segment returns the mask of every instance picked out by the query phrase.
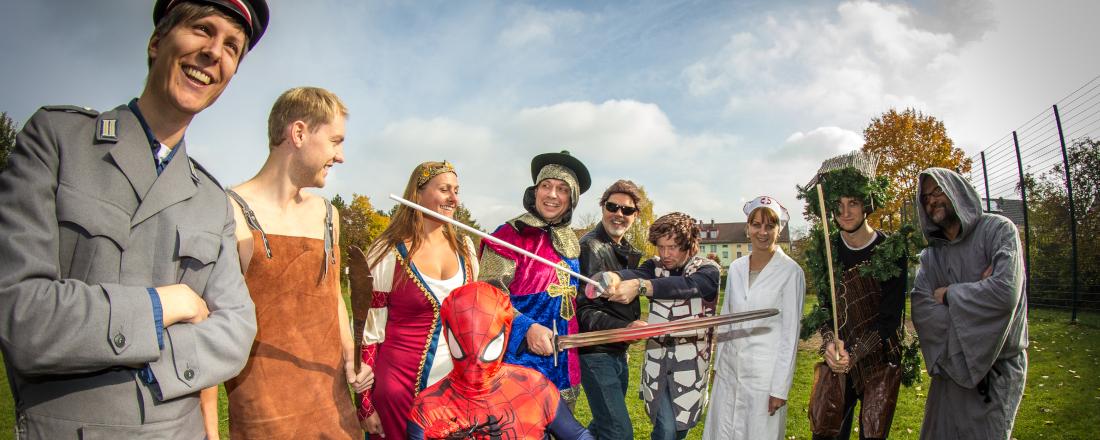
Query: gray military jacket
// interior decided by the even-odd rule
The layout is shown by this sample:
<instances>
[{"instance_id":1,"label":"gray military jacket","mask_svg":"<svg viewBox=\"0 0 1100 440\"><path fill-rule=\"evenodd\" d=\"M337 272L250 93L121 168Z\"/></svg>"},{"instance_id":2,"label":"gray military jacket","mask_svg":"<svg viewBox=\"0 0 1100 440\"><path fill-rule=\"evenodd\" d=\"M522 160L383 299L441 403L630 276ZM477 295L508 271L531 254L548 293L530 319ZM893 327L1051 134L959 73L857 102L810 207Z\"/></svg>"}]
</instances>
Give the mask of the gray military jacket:
<instances>
[{"instance_id":1,"label":"gray military jacket","mask_svg":"<svg viewBox=\"0 0 1100 440\"><path fill-rule=\"evenodd\" d=\"M236 376L245 364L256 329L254 307L240 273L232 212L221 186L188 158L184 144L158 177L149 143L135 115L124 105L102 115L74 107L46 107L36 113L18 135L7 169L0 174L0 343L16 406L16 435L20 439L109 438L203 438L198 391ZM164 329L164 349L159 349L148 288L178 283L186 284L205 299L211 315L199 324L178 323ZM150 365L158 383L150 386L137 375L143 366Z\"/></svg>"}]
</instances>

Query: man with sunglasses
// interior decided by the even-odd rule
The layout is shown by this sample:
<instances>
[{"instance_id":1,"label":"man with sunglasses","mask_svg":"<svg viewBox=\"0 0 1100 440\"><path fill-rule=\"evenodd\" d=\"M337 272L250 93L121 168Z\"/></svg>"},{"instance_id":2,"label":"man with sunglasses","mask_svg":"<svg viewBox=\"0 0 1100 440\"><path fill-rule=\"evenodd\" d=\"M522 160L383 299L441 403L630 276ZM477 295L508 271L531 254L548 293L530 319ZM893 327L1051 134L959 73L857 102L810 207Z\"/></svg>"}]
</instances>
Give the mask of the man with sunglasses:
<instances>
[{"instance_id":1,"label":"man with sunglasses","mask_svg":"<svg viewBox=\"0 0 1100 440\"><path fill-rule=\"evenodd\" d=\"M629 372L626 353L629 343L621 342L579 348L581 379L593 418L587 429L600 440L633 439L632 423L625 402L629 379ZM638 187L630 180L618 180L605 190L599 202L602 209L602 221L580 240L580 266L582 274L590 277L599 272L632 269L638 265L641 255L624 237L635 221L642 199ZM641 320L640 301L636 298L626 304L616 303L602 297L592 299L580 294L577 298L579 331L584 332L632 327L647 324Z\"/></svg>"},{"instance_id":2,"label":"man with sunglasses","mask_svg":"<svg viewBox=\"0 0 1100 440\"><path fill-rule=\"evenodd\" d=\"M921 439L962 438L1010 438L1016 413L1023 395L1027 366L1027 308L1021 244L1016 226L1005 217L983 212L977 191L958 173L942 168L929 168L918 176L918 221L929 246L922 253L912 292L912 314L931 381L921 432Z\"/></svg>"}]
</instances>

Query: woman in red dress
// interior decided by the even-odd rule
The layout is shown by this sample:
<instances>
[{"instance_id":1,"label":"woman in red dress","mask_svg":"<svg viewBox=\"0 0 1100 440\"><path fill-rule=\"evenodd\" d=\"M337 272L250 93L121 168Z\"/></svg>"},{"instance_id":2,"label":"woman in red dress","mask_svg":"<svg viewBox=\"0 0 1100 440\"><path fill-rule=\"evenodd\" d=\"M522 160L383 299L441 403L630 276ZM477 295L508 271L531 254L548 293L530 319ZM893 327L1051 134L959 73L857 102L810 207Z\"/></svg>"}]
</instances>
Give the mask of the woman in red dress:
<instances>
[{"instance_id":1,"label":"woman in red dress","mask_svg":"<svg viewBox=\"0 0 1100 440\"><path fill-rule=\"evenodd\" d=\"M362 356L364 363L372 367L376 379L372 389L360 396L359 418L371 438L406 439L406 426L413 399L419 391L443 378L453 367L446 341L441 340L439 306L452 290L477 278L478 268L472 242L450 226L400 204L389 225L366 253L373 281L373 300L364 327ZM453 165L446 162L426 162L416 166L409 179L403 197L449 217L459 208L458 181Z\"/></svg>"}]
</instances>

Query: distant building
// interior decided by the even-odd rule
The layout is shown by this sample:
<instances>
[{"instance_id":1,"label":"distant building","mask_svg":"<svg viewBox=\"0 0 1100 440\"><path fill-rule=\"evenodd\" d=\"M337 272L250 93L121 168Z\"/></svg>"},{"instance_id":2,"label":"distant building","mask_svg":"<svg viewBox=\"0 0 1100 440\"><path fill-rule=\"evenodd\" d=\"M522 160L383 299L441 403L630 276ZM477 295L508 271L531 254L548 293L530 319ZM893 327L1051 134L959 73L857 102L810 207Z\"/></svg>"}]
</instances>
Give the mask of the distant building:
<instances>
[{"instance_id":1,"label":"distant building","mask_svg":"<svg viewBox=\"0 0 1100 440\"><path fill-rule=\"evenodd\" d=\"M1004 216L1011 220L1018 228L1024 227L1024 207L1023 200L1009 199L1001 198L990 199L982 198L982 208L988 212Z\"/></svg>"},{"instance_id":2,"label":"distant building","mask_svg":"<svg viewBox=\"0 0 1100 440\"><path fill-rule=\"evenodd\" d=\"M714 255L719 261L724 271L733 260L749 254L751 250L751 244L746 234L747 223L743 222L723 223L716 223L712 220L708 223L700 222L699 227L701 231L701 243L698 255L705 257ZM784 228L779 237L779 245L786 253L790 253L790 246L791 242L789 228Z\"/></svg>"}]
</instances>

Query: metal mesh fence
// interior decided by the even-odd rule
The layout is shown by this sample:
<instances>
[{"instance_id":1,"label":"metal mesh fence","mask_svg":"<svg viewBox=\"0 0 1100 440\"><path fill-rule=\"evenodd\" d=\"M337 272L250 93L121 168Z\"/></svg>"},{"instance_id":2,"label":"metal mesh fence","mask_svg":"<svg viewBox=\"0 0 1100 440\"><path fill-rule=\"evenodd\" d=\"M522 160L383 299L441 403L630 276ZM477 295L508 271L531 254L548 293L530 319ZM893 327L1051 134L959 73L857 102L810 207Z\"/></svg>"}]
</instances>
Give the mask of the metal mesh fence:
<instances>
[{"instance_id":1,"label":"metal mesh fence","mask_svg":"<svg viewBox=\"0 0 1100 440\"><path fill-rule=\"evenodd\" d=\"M987 211L1004 215L1017 224L1025 250L1029 303L1033 307L1066 308L1074 321L1080 309L1100 310L1100 190L1100 76L1098 76L971 158L975 164L968 177L983 199Z\"/></svg>"}]
</instances>

